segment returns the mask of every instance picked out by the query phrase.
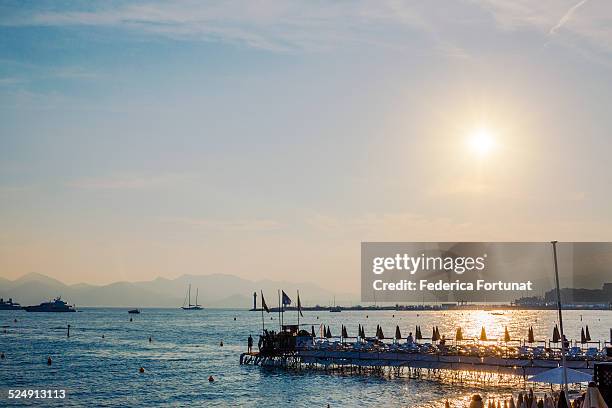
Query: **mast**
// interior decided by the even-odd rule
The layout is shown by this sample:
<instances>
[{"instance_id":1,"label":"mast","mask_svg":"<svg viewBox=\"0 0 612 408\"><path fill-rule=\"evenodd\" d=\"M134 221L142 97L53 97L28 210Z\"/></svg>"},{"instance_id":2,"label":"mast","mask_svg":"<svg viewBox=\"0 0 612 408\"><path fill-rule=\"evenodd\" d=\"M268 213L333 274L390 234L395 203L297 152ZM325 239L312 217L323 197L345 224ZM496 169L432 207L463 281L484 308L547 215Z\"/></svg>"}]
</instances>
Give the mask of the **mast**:
<instances>
[{"instance_id":1,"label":"mast","mask_svg":"<svg viewBox=\"0 0 612 408\"><path fill-rule=\"evenodd\" d=\"M568 389L568 383L566 361L565 353L566 353L565 339L563 326L562 315L562 309L559 278L557 258L557 252L556 247L557 241L551 241L553 248L554 266L555 272L556 288L557 302L561 342L562 343L561 348L562 356L561 354L563 368L564 390L567 395Z\"/></svg>"},{"instance_id":2,"label":"mast","mask_svg":"<svg viewBox=\"0 0 612 408\"><path fill-rule=\"evenodd\" d=\"M191 307L190 298L191 283L190 285L189 283L188 290L188 299L189 297L188 305L189 309Z\"/></svg>"}]
</instances>

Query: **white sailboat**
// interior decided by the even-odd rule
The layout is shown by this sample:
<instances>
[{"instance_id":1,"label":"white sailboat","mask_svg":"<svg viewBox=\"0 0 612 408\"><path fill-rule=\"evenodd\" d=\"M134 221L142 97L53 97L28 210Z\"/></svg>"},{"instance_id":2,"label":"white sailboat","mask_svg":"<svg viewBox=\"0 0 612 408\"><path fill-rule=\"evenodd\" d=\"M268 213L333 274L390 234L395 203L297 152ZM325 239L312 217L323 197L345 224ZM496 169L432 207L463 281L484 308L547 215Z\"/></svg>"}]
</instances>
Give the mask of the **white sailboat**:
<instances>
[{"instance_id":1,"label":"white sailboat","mask_svg":"<svg viewBox=\"0 0 612 408\"><path fill-rule=\"evenodd\" d=\"M191 290L191 284L189 284L187 297L186 297L185 301L187 301L187 306L184 301L184 303L182 307L183 310L202 310L203 308L199 305L197 300L198 296L198 289L196 289L196 295L195 304L192 305L190 296Z\"/></svg>"}]
</instances>

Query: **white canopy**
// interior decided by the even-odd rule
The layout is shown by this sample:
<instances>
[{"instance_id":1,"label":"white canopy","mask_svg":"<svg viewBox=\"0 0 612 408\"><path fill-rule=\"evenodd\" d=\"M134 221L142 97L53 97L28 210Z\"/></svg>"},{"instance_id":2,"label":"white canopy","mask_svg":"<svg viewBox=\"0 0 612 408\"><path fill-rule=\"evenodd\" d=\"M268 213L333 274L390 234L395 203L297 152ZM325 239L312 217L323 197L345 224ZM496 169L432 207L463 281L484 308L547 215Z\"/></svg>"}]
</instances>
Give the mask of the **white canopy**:
<instances>
[{"instance_id":1,"label":"white canopy","mask_svg":"<svg viewBox=\"0 0 612 408\"><path fill-rule=\"evenodd\" d=\"M529 378L529 381L553 384L563 384L564 381L563 368L562 366L541 373L533 376ZM592 381L592 375L573 369L567 368L567 377L568 383L579 383L588 382Z\"/></svg>"}]
</instances>

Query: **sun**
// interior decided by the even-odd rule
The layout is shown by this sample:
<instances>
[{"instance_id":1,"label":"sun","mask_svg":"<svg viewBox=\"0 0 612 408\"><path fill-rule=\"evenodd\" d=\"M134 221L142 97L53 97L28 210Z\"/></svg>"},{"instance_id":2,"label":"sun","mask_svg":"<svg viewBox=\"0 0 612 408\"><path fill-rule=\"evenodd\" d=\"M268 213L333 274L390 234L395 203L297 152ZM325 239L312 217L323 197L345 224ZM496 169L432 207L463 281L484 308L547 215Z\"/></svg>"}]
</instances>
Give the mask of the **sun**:
<instances>
[{"instance_id":1,"label":"sun","mask_svg":"<svg viewBox=\"0 0 612 408\"><path fill-rule=\"evenodd\" d=\"M468 144L471 150L476 154L483 157L488 155L495 147L495 140L493 135L488 129L483 127L476 130L471 133L468 139Z\"/></svg>"}]
</instances>

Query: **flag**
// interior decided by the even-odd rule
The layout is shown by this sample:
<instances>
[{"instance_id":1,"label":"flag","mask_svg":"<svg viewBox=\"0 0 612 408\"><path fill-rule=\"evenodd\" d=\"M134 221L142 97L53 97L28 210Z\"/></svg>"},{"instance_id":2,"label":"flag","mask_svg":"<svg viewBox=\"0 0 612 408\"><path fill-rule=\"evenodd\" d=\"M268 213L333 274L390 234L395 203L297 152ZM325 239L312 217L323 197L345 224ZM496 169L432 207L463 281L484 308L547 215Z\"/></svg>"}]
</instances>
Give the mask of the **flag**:
<instances>
[{"instance_id":1,"label":"flag","mask_svg":"<svg viewBox=\"0 0 612 408\"><path fill-rule=\"evenodd\" d=\"M301 303L299 295L299 291L297 297L297 305L298 311L300 316L303 317L303 315L301 309ZM290 304L290 299L289 302Z\"/></svg>"},{"instance_id":2,"label":"flag","mask_svg":"<svg viewBox=\"0 0 612 408\"><path fill-rule=\"evenodd\" d=\"M261 298L262 306L263 310L264 310L268 313L270 313L270 311L266 303L263 295L263 291L261 291Z\"/></svg>"},{"instance_id":3,"label":"flag","mask_svg":"<svg viewBox=\"0 0 612 408\"><path fill-rule=\"evenodd\" d=\"M282 304L283 306L288 305L290 305L292 301L291 300L288 296L283 290L282 293Z\"/></svg>"}]
</instances>

